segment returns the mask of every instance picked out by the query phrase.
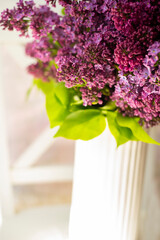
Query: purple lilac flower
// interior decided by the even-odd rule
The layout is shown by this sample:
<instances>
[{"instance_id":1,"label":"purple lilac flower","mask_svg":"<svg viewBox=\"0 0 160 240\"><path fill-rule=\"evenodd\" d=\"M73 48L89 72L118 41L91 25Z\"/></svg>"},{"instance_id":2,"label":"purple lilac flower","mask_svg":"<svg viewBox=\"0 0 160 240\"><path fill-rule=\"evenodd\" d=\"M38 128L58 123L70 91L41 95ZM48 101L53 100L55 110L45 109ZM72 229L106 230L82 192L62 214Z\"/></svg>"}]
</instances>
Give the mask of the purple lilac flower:
<instances>
[{"instance_id":1,"label":"purple lilac flower","mask_svg":"<svg viewBox=\"0 0 160 240\"><path fill-rule=\"evenodd\" d=\"M37 63L29 65L27 70L29 70L27 71L35 77L35 78L39 78L43 80L44 81L50 81L51 79L55 79L56 75L56 70L54 66L53 65L50 67L49 68L48 63L38 62Z\"/></svg>"},{"instance_id":2,"label":"purple lilac flower","mask_svg":"<svg viewBox=\"0 0 160 240\"><path fill-rule=\"evenodd\" d=\"M133 71L137 67L142 64L143 59L145 56L147 49L158 37L160 25L159 19L160 11L160 6L156 5L151 5L149 1L119 1L116 7L112 9L111 13L115 28L117 29L120 35L117 45L114 52L115 57L115 61L119 66L120 69L126 72L129 71Z\"/></svg>"},{"instance_id":3,"label":"purple lilac flower","mask_svg":"<svg viewBox=\"0 0 160 240\"><path fill-rule=\"evenodd\" d=\"M143 120L148 127L157 124L160 118L160 69L159 71L160 66L158 65L159 59L158 55L160 54L160 42L156 42L148 48L148 53L145 57L143 61L143 66L136 70L132 73L125 76L123 71L119 73L119 80L115 87L115 91L112 97L112 99L116 101L116 104L124 115L128 115L132 117L137 116L141 118L141 122Z\"/></svg>"},{"instance_id":4,"label":"purple lilac flower","mask_svg":"<svg viewBox=\"0 0 160 240\"><path fill-rule=\"evenodd\" d=\"M11 30L15 29L20 32L20 36L28 36L28 32L29 28L31 29L33 37L37 39L38 38L43 36L47 36L47 34L51 32L54 28L54 25L58 24L60 20L60 18L57 13L55 13L47 6L43 6L36 7L34 2L32 1L27 1L19 0L16 7L11 10L8 9L2 12L1 15L0 25L5 29L7 28L7 29Z\"/></svg>"},{"instance_id":5,"label":"purple lilac flower","mask_svg":"<svg viewBox=\"0 0 160 240\"><path fill-rule=\"evenodd\" d=\"M52 32L53 28L53 26L58 24L60 19L59 18L58 14L53 12L48 6L41 6L37 8L36 6L34 9L34 14L31 19L30 22L30 29L31 27L33 37L37 39L38 38L43 36L47 36L48 33Z\"/></svg>"},{"instance_id":6,"label":"purple lilac flower","mask_svg":"<svg viewBox=\"0 0 160 240\"><path fill-rule=\"evenodd\" d=\"M7 9L2 12L1 15L0 24L3 28L4 29L12 30L14 29L21 32L20 36L28 36L29 20L29 18L33 16L34 15L34 11L33 9L35 5L34 1L27 1L19 0L18 4L17 2L17 7L15 7L11 10Z\"/></svg>"},{"instance_id":7,"label":"purple lilac flower","mask_svg":"<svg viewBox=\"0 0 160 240\"><path fill-rule=\"evenodd\" d=\"M102 46L97 47L96 45L90 45L83 50L77 47L73 50L69 49L64 49L58 52L58 57L57 55L56 61L59 67L57 76L59 81L63 81L66 83L66 87L80 86L83 93L82 96L85 106L87 101L90 106L92 102L102 103L101 98L102 95L99 90L104 88L107 83L111 88L115 82L115 76L114 72L115 70L111 64L112 57L111 54L107 48ZM90 94L83 94L87 92ZM91 100L93 96L93 102Z\"/></svg>"},{"instance_id":8,"label":"purple lilac flower","mask_svg":"<svg viewBox=\"0 0 160 240\"><path fill-rule=\"evenodd\" d=\"M148 126L157 124L160 120L160 40L159 36L160 28L160 0L141 0L137 1L129 0L92 0L88 1L84 0L59 0L60 4L65 7L65 16L61 17L54 13L49 6L50 2L54 7L57 0L45 0L48 5L37 7L33 1L26 1L20 0L16 7L11 10L5 10L1 15L0 25L4 28L11 30L16 29L23 35L28 36L28 30L30 29L34 38L33 42L28 44L25 53L39 61L29 67L29 72L35 76L49 82L50 78L56 77L58 81L64 81L67 88L79 88L84 106L97 104L99 105L106 104L109 98L115 101L119 110L125 115L131 116L139 116L144 123ZM53 59L59 67L57 73L54 67L50 63Z\"/></svg>"},{"instance_id":9,"label":"purple lilac flower","mask_svg":"<svg viewBox=\"0 0 160 240\"><path fill-rule=\"evenodd\" d=\"M52 53L55 49L54 50L53 46L54 48L53 43L50 43L48 38L47 37L43 37L38 41L36 40L32 42L27 44L26 47L26 54L32 57L40 60L45 63L46 62L47 62L51 61L54 55Z\"/></svg>"},{"instance_id":10,"label":"purple lilac flower","mask_svg":"<svg viewBox=\"0 0 160 240\"><path fill-rule=\"evenodd\" d=\"M65 32L71 36L71 40L74 45L71 49L70 47L66 48L66 46L60 51L58 53L56 60L59 67L57 76L59 81L64 81L67 87L79 86L82 93L82 98L85 106L88 102L89 105L96 102L102 105L102 93L99 91L102 89L108 84L111 88L115 82L115 71L113 59L114 45L116 43L116 39L117 35L111 31L114 27L110 19L106 17L106 11L109 11L109 4L105 12L103 7L100 11L101 4L94 1L89 2L81 1L82 2L71 4L66 7L67 16L63 19L61 25Z\"/></svg>"}]
</instances>

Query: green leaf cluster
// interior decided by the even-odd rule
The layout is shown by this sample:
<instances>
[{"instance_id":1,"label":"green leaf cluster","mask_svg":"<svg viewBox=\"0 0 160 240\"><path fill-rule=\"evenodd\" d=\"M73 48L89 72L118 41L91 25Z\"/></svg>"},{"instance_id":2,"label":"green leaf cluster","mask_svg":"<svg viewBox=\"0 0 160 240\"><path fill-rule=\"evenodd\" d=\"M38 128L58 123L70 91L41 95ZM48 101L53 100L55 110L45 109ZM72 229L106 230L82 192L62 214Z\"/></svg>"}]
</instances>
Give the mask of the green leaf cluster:
<instances>
[{"instance_id":1,"label":"green leaf cluster","mask_svg":"<svg viewBox=\"0 0 160 240\"><path fill-rule=\"evenodd\" d=\"M139 118L136 117L132 118L124 116L118 112L115 103L111 101L102 107L96 106L88 107L84 107L81 99L78 92L74 89L69 89L65 87L64 83L57 83L53 81L48 82L44 82L39 79L35 79L34 83L38 88L42 90L45 95L46 101L46 109L47 113L50 123L50 127L52 128L59 125L59 129L54 137L63 137L76 140L78 139L85 140L89 140L96 137L102 133L106 127L106 120L108 121L108 125L110 130L112 134L115 138L117 143L117 147L129 141L142 141L146 143L150 143L160 145L160 143L157 142L150 137L139 123Z\"/></svg>"},{"instance_id":2,"label":"green leaf cluster","mask_svg":"<svg viewBox=\"0 0 160 240\"><path fill-rule=\"evenodd\" d=\"M108 125L110 130L112 134L115 138L117 143L117 147L125 143L130 140L133 141L140 141L153 144L160 145L160 143L157 142L151 138L143 128L143 127L139 125L139 118L135 117L131 118L126 116L125 117L117 111L111 112L113 111L108 111L107 114Z\"/></svg>"},{"instance_id":3,"label":"green leaf cluster","mask_svg":"<svg viewBox=\"0 0 160 240\"><path fill-rule=\"evenodd\" d=\"M50 123L50 127L52 128L56 126L60 126L58 131L54 137L63 137L76 140L79 139L84 140L88 140L93 138L101 134L104 130L106 126L106 120L105 118L99 109L85 109L82 104L82 101L75 101L75 92L65 87L64 83L55 83L54 81L48 82L44 82L37 78L34 82L38 88L42 90L45 95L46 99L46 109L47 113Z\"/></svg>"}]
</instances>

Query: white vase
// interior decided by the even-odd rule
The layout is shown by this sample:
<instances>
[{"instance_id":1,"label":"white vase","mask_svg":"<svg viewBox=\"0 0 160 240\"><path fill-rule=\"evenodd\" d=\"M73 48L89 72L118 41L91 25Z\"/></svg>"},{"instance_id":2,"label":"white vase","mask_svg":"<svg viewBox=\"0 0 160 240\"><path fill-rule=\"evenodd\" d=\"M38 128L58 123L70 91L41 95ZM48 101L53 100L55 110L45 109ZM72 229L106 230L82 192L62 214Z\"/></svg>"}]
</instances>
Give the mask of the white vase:
<instances>
[{"instance_id":1,"label":"white vase","mask_svg":"<svg viewBox=\"0 0 160 240\"><path fill-rule=\"evenodd\" d=\"M69 240L135 240L136 238L137 226L143 179L144 168L145 160L146 144L139 142L129 142L117 149L116 147L116 143L108 128L98 137L89 141L77 141L76 145L74 174L73 193L70 217L69 236Z\"/></svg>"}]
</instances>

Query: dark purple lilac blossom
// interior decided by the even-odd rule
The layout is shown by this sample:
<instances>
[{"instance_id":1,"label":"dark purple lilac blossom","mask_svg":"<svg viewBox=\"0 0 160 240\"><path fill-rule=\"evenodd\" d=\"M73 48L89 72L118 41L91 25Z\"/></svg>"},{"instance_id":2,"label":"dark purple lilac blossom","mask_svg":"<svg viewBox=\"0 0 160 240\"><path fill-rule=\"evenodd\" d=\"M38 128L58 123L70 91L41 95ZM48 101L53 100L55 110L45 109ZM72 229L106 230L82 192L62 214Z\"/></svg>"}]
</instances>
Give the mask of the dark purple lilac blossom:
<instances>
[{"instance_id":1,"label":"dark purple lilac blossom","mask_svg":"<svg viewBox=\"0 0 160 240\"><path fill-rule=\"evenodd\" d=\"M56 6L56 0L46 0L47 5L42 6L38 6L32 1L26 1L20 0L15 8L11 10L8 9L1 13L0 25L5 29L11 30L16 29L23 36L29 36L30 31L34 41L26 46L26 53L37 60L37 63L29 66L28 70L36 77L48 81L53 78L65 82L66 88L71 88L78 89L81 94L84 106L92 105L101 106L106 105L108 100L115 101L117 108L123 115L140 117L142 124L149 126L157 124L160 120L160 38L159 34L160 30L160 0L141 0L137 1L131 0L76 0L61 0L57 1L65 8L65 16L58 16L49 6ZM58 69L55 68L53 62L58 65Z\"/></svg>"},{"instance_id":2,"label":"dark purple lilac blossom","mask_svg":"<svg viewBox=\"0 0 160 240\"><path fill-rule=\"evenodd\" d=\"M154 43L155 40L158 40L160 27L159 16L160 11L159 8L159 3L155 5L151 5L152 1L130 1L126 2L120 1L119 2L116 7L112 9L112 20L114 21L114 25L121 37L118 39L116 47L114 51L115 62L118 64L120 69L126 72L132 71L137 67L142 64L142 62L149 46Z\"/></svg>"}]
</instances>

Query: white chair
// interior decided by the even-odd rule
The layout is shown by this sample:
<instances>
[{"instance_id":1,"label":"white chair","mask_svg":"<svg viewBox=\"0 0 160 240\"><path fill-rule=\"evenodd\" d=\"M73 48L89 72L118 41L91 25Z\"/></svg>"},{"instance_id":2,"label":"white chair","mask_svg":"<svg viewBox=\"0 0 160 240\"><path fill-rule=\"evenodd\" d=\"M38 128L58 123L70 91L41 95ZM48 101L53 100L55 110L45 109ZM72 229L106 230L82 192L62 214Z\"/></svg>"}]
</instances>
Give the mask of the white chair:
<instances>
[{"instance_id":1,"label":"white chair","mask_svg":"<svg viewBox=\"0 0 160 240\"><path fill-rule=\"evenodd\" d=\"M23 211L16 215L14 212L14 202L12 186L39 183L55 182L66 181L72 181L72 166L63 166L41 167L36 167L32 168L31 165L38 159L39 155L43 153L50 145L51 140L48 135L48 131L49 130L45 130L41 135L26 151L19 159L11 170L9 166L9 161L5 129L5 122L3 118L2 107L2 101L1 101L0 110L1 111L0 118L0 128L1 132L0 145L1 146L0 153L0 198L2 214L2 225L0 229L0 240L48 240L52 239L57 240L66 240L68 235L69 210L69 206L50 206L35 208ZM46 141L47 135L50 141ZM36 152L36 150L40 149L40 151ZM2 95L0 94L0 95L2 99ZM28 157L28 162L26 161ZM41 143L45 143L44 145Z\"/></svg>"},{"instance_id":2,"label":"white chair","mask_svg":"<svg viewBox=\"0 0 160 240\"><path fill-rule=\"evenodd\" d=\"M31 167L38 159L50 146L53 142L53 132L49 129L44 130L40 135L21 156L17 160L14 166L10 169L9 158L9 154L7 140L7 131L5 117L5 104L4 104L2 80L0 75L0 206L2 214L2 224L0 227L0 240L48 240L52 239L57 240L66 240L67 238L69 215L69 206L48 206L35 208L23 211L17 214L14 211L14 207L13 186L19 185L57 182L72 181L72 166L65 165L45 167ZM57 129L53 129L54 132ZM0 66L2 66L1 61ZM0 68L0 73L2 72Z\"/></svg>"}]
</instances>

